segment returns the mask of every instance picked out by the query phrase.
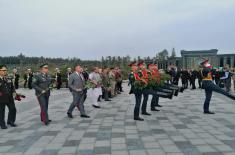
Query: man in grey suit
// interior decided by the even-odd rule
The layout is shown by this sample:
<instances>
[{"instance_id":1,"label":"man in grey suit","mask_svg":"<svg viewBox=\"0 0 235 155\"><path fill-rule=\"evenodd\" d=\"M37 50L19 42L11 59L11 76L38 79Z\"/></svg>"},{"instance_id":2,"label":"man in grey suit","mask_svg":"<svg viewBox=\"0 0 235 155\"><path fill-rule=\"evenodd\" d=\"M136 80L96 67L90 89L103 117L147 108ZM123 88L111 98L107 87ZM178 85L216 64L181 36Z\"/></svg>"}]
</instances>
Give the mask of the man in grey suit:
<instances>
[{"instance_id":1,"label":"man in grey suit","mask_svg":"<svg viewBox=\"0 0 235 155\"><path fill-rule=\"evenodd\" d=\"M73 117L72 113L75 107L77 106L77 107L80 111L80 116L85 118L89 118L88 114L87 116L84 109L84 105L85 89L85 78L84 78L82 73L82 69L80 65L77 65L75 68L75 72L70 75L69 77L68 86L70 90L72 93L73 97L73 101L70 106L68 110L67 114L69 118L73 118Z\"/></svg>"}]
</instances>

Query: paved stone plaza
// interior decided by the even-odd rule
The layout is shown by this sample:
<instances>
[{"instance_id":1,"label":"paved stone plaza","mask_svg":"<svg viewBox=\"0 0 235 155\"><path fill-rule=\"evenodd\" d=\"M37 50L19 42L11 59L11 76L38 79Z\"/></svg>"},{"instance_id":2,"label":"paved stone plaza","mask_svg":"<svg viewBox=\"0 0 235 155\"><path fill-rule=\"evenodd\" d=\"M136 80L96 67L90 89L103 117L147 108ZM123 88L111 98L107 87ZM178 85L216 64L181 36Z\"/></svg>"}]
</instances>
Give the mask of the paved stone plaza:
<instances>
[{"instance_id":1,"label":"paved stone plaza","mask_svg":"<svg viewBox=\"0 0 235 155\"><path fill-rule=\"evenodd\" d=\"M87 111L91 118L87 119L80 118L79 114L76 109L73 114L75 118L69 119L66 114L67 108L72 100L72 96L67 89L53 91L50 101L49 112L50 117L53 121L48 127L41 124L39 116L39 106L34 95L34 90L18 90L28 96L23 102L17 104L18 113L17 114L17 121L18 127L5 130L0 130L0 155L57 155L55 154L64 155L91 155L95 154L100 155L165 155L235 155L235 102L221 95L214 93L211 105L211 110L215 111L216 115L204 115L202 112L202 105L204 98L204 92L198 88L196 91L188 90L171 100L165 99L160 99L160 104L163 105L160 112L151 112L153 116L143 116L145 122L137 122L133 120L134 97L129 95L128 96L129 88L124 84L125 92L112 100L111 102L101 102L102 109L94 109L91 105L88 98L85 105ZM148 111L150 109L148 104ZM151 101L151 96L149 102Z\"/></svg>"}]
</instances>

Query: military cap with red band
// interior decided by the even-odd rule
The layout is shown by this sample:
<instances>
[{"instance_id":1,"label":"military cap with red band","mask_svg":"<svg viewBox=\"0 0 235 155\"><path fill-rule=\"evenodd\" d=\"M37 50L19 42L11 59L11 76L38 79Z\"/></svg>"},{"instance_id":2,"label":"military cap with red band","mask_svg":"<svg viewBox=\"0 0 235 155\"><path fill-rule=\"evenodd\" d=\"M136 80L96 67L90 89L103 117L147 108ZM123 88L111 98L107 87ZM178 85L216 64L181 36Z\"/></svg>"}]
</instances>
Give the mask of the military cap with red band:
<instances>
[{"instance_id":1,"label":"military cap with red band","mask_svg":"<svg viewBox=\"0 0 235 155\"><path fill-rule=\"evenodd\" d=\"M138 64L138 66L144 65L144 61L140 61Z\"/></svg>"},{"instance_id":2,"label":"military cap with red band","mask_svg":"<svg viewBox=\"0 0 235 155\"><path fill-rule=\"evenodd\" d=\"M146 66L148 67L155 66L155 64L154 63L150 63Z\"/></svg>"},{"instance_id":3,"label":"military cap with red band","mask_svg":"<svg viewBox=\"0 0 235 155\"><path fill-rule=\"evenodd\" d=\"M208 59L204 59L204 61L199 64L203 65L209 62L209 60Z\"/></svg>"},{"instance_id":4,"label":"military cap with red band","mask_svg":"<svg viewBox=\"0 0 235 155\"><path fill-rule=\"evenodd\" d=\"M129 67L136 66L137 65L135 61L133 62L128 65Z\"/></svg>"}]
</instances>

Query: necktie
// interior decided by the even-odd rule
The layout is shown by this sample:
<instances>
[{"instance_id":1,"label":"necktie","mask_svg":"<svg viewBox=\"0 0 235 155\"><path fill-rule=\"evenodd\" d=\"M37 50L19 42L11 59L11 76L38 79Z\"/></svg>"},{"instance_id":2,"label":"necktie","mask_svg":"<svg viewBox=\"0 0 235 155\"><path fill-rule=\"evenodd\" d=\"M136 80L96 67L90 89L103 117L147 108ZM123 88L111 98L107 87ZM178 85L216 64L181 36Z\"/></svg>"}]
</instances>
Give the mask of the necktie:
<instances>
[{"instance_id":1,"label":"necktie","mask_svg":"<svg viewBox=\"0 0 235 155\"><path fill-rule=\"evenodd\" d=\"M80 78L84 81L83 75L81 74L79 74Z\"/></svg>"}]
</instances>

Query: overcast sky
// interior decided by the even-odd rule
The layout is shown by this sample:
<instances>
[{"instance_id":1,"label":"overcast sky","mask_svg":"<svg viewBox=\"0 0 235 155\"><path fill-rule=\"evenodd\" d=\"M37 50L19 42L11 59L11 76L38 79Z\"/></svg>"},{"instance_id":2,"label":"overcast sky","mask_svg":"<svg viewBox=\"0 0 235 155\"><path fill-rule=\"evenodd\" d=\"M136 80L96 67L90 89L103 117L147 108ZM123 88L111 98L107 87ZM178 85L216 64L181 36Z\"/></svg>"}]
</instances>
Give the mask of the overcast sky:
<instances>
[{"instance_id":1,"label":"overcast sky","mask_svg":"<svg viewBox=\"0 0 235 155\"><path fill-rule=\"evenodd\" d=\"M180 50L200 50L218 48L220 53L235 53L235 0L0 0L0 56L18 55L21 52L28 56L65 57L78 57L82 59L99 59L103 56L124 56L128 54L135 57L140 56L142 57L153 56L159 51L166 49L170 51L174 47L179 57L180 55Z\"/></svg>"}]
</instances>

